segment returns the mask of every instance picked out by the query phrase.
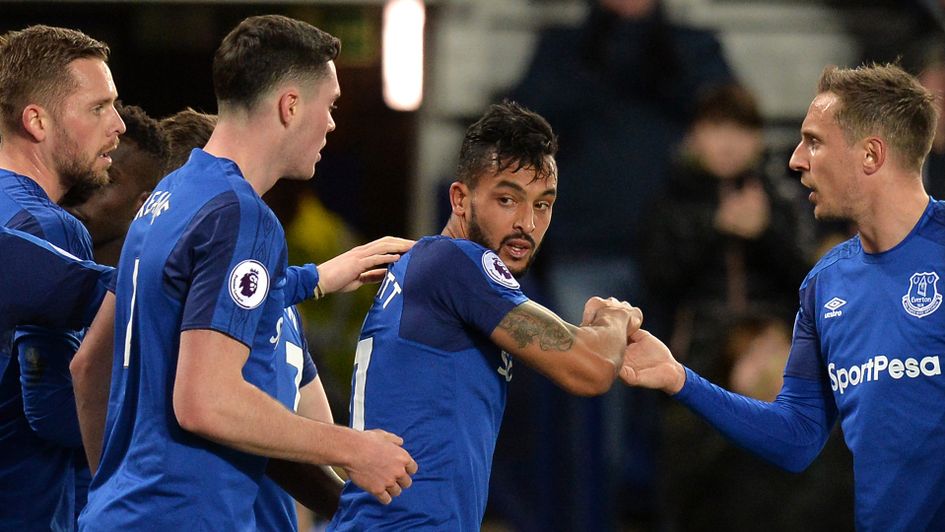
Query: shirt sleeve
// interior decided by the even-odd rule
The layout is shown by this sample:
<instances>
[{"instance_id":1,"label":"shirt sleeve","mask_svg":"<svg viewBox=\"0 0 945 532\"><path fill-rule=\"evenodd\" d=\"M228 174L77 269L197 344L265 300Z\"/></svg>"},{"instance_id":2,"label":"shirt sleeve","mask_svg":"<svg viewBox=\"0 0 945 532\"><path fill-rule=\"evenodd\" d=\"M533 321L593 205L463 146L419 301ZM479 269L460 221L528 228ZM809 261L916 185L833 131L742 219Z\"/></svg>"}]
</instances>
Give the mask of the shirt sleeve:
<instances>
[{"instance_id":1,"label":"shirt sleeve","mask_svg":"<svg viewBox=\"0 0 945 532\"><path fill-rule=\"evenodd\" d=\"M40 325L53 328L80 329L90 325L105 294L106 288L114 276L114 269L109 267L82 260L48 243L24 233L4 229L1 236L4 251L17 259L9 261L0 271L0 290L4 295L0 300L0 313L7 326L22 324Z\"/></svg>"},{"instance_id":2,"label":"shirt sleeve","mask_svg":"<svg viewBox=\"0 0 945 532\"><path fill-rule=\"evenodd\" d=\"M798 472L806 468L821 451L838 416L838 411L820 360L819 344L813 310L816 277L803 282L800 292L800 308L796 317L790 354L784 373L783 386L774 402L761 401L733 393L711 383L686 367L686 384L675 397L736 444L789 471Z\"/></svg>"},{"instance_id":3,"label":"shirt sleeve","mask_svg":"<svg viewBox=\"0 0 945 532\"><path fill-rule=\"evenodd\" d=\"M285 240L277 221L258 205L232 197L221 197L219 201L209 202L184 234L172 255L177 263L172 268L186 273L189 283L180 330L201 329L216 330L252 347L257 327L266 307L265 302L270 291L284 274Z\"/></svg>"},{"instance_id":4,"label":"shirt sleeve","mask_svg":"<svg viewBox=\"0 0 945 532\"><path fill-rule=\"evenodd\" d=\"M790 355L785 370L784 374L814 380L828 380L824 372L825 365L821 357L819 336L816 328L815 299L816 277L804 283L800 291L800 307L795 319Z\"/></svg>"},{"instance_id":5,"label":"shirt sleeve","mask_svg":"<svg viewBox=\"0 0 945 532\"><path fill-rule=\"evenodd\" d=\"M406 277L404 315L401 324L401 336L445 350L454 350L466 347L454 344L457 339L453 325L471 328L488 337L509 311L528 300L495 253L469 242L458 244L455 240L443 239L435 241L420 253L415 253L411 259Z\"/></svg>"},{"instance_id":6,"label":"shirt sleeve","mask_svg":"<svg viewBox=\"0 0 945 532\"><path fill-rule=\"evenodd\" d=\"M314 291L319 281L319 274L315 264L310 263L302 266L291 266L286 269L286 283L284 288L285 300L286 307L300 303L314 296Z\"/></svg>"},{"instance_id":7,"label":"shirt sleeve","mask_svg":"<svg viewBox=\"0 0 945 532\"><path fill-rule=\"evenodd\" d=\"M81 447L82 443L78 422L75 399L69 365L79 345L79 338L73 333L51 331L36 327L22 327L17 329L14 339L14 347L20 367L20 381L24 413L29 426L40 438L67 447Z\"/></svg>"}]
</instances>

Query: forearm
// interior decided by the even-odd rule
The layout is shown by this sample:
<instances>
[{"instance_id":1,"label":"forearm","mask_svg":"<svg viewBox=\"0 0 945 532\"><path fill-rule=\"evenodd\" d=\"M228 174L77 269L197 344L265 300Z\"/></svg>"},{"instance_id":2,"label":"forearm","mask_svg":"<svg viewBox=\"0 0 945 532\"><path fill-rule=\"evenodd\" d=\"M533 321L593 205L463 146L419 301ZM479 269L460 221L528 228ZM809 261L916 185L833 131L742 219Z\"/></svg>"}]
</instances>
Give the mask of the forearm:
<instances>
[{"instance_id":1,"label":"forearm","mask_svg":"<svg viewBox=\"0 0 945 532\"><path fill-rule=\"evenodd\" d=\"M674 397L712 425L734 443L789 471L798 472L806 468L819 453L825 443L836 417L836 410L831 398L826 394L821 383L811 380L785 376L783 388L775 401L770 403L732 393L717 386L686 368L686 384Z\"/></svg>"},{"instance_id":2,"label":"forearm","mask_svg":"<svg viewBox=\"0 0 945 532\"><path fill-rule=\"evenodd\" d=\"M24 414L30 427L40 438L67 447L79 447L82 443L76 412L76 406L71 377L69 373L69 362L78 345L75 339L62 334L50 334L39 329L29 328L30 332L18 332L15 344L21 374L20 380Z\"/></svg>"},{"instance_id":3,"label":"forearm","mask_svg":"<svg viewBox=\"0 0 945 532\"><path fill-rule=\"evenodd\" d=\"M267 475L277 483L296 500L322 517L330 519L337 508L344 482L329 466L304 464L276 459L271 459L268 464Z\"/></svg>"},{"instance_id":4,"label":"forearm","mask_svg":"<svg viewBox=\"0 0 945 532\"><path fill-rule=\"evenodd\" d=\"M113 333L114 307L114 294L108 293L98 313L70 365L75 397L75 406L84 447L90 469L94 473L97 469L104 442L104 435L111 378L114 337Z\"/></svg>"},{"instance_id":5,"label":"forearm","mask_svg":"<svg viewBox=\"0 0 945 532\"><path fill-rule=\"evenodd\" d=\"M502 348L530 365L568 392L577 395L589 396L605 393L615 380L626 342L626 321L607 313L601 313L592 324L580 327L570 325L546 308L529 301L515 308L506 315L493 332L492 339Z\"/></svg>"},{"instance_id":6,"label":"forearm","mask_svg":"<svg viewBox=\"0 0 945 532\"><path fill-rule=\"evenodd\" d=\"M292 413L274 399L251 384L241 379L225 386L215 392L209 390L197 397L187 397L179 393L180 386L175 386L174 397L175 413L182 428L206 438L248 453L291 461L312 464L331 464L346 467L357 443L350 429L307 419ZM200 402L200 407L194 407L194 402Z\"/></svg>"}]
</instances>

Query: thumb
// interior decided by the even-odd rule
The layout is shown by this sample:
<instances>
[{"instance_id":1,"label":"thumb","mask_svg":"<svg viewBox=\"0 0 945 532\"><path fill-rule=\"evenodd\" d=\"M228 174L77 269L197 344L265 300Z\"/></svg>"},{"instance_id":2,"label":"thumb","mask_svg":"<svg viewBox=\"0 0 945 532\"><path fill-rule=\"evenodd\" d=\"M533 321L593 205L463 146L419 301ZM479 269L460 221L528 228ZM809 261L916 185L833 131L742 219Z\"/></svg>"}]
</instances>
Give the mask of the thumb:
<instances>
[{"instance_id":1,"label":"thumb","mask_svg":"<svg viewBox=\"0 0 945 532\"><path fill-rule=\"evenodd\" d=\"M635 373L633 369L626 365L621 367L620 371L620 375L623 380L628 383L632 383L635 379Z\"/></svg>"},{"instance_id":2,"label":"thumb","mask_svg":"<svg viewBox=\"0 0 945 532\"><path fill-rule=\"evenodd\" d=\"M629 336L630 340L635 343L641 341L650 336L650 333L644 329L639 329Z\"/></svg>"}]
</instances>

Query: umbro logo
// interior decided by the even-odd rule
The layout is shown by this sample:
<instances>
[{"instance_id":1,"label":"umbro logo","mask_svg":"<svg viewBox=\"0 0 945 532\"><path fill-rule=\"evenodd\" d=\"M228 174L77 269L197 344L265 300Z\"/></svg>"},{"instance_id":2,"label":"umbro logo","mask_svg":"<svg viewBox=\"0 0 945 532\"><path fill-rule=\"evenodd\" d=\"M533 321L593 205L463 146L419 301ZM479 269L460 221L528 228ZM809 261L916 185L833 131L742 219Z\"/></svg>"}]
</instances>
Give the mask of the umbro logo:
<instances>
[{"instance_id":1,"label":"umbro logo","mask_svg":"<svg viewBox=\"0 0 945 532\"><path fill-rule=\"evenodd\" d=\"M838 297L834 297L823 305L829 311L824 314L825 319L837 317L842 316L843 312L839 309L847 303L846 301Z\"/></svg>"}]
</instances>

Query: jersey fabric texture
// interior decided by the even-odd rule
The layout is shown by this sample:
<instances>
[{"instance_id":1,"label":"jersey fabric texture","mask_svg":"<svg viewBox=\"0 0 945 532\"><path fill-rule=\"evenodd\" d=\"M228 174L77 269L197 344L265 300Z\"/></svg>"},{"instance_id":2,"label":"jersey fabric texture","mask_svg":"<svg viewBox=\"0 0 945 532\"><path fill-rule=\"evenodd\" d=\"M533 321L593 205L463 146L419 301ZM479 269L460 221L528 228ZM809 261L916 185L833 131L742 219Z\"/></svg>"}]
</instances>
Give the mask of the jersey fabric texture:
<instances>
[{"instance_id":1,"label":"jersey fabric texture","mask_svg":"<svg viewBox=\"0 0 945 532\"><path fill-rule=\"evenodd\" d=\"M57 328L81 329L91 323L114 275L114 268L82 260L45 241L25 233L0 226L0 249L18 260L8 262L0 271L0 329L6 337L12 327L22 324L31 324Z\"/></svg>"},{"instance_id":2,"label":"jersey fabric texture","mask_svg":"<svg viewBox=\"0 0 945 532\"><path fill-rule=\"evenodd\" d=\"M945 383L941 360L945 355L945 309L941 309L945 251L945 203L932 200L913 230L901 243L884 253L865 253L858 236L836 247L818 262L800 287L800 304L790 356L785 371L785 386L774 403L757 402L720 389L687 370L687 382L677 397L740 444L789 469L800 470L818 454L835 419L839 416L846 442L854 457L856 524L857 530L945 530L945 492L941 488L945 475L945 427L939 413L945 400Z\"/></svg>"},{"instance_id":3,"label":"jersey fabric texture","mask_svg":"<svg viewBox=\"0 0 945 532\"><path fill-rule=\"evenodd\" d=\"M344 488L338 510L328 529L335 530L479 530L485 508L493 453L505 406L508 381L511 377L511 358L491 342L490 335L506 314L527 300L495 253L469 241L435 236L421 239L389 269L363 325L356 354L351 410L352 427L365 430L379 428L403 437L404 447L420 466L411 486L386 507L349 481Z\"/></svg>"},{"instance_id":4,"label":"jersey fabric texture","mask_svg":"<svg viewBox=\"0 0 945 532\"><path fill-rule=\"evenodd\" d=\"M0 486L18 486L15 490L0 490L0 529L35 530L73 530L75 505L74 451L81 443L68 365L79 343L82 331L25 326L14 331L5 331L0 339L0 449ZM92 260L91 237L81 222L54 203L37 183L28 177L0 168L0 225L36 236L83 260ZM4 253L10 262L25 260L15 255Z\"/></svg>"},{"instance_id":5,"label":"jersey fabric texture","mask_svg":"<svg viewBox=\"0 0 945 532\"><path fill-rule=\"evenodd\" d=\"M251 348L243 373L246 380L272 395L275 391L275 358L278 341L277 322L284 310L282 290L286 266L286 245L280 223L244 178L235 163L194 149L187 164L164 178L139 211L128 232L119 265L116 289L114 360L101 466L92 481L88 504L79 519L80 528L88 530L255 530L252 508L266 460L204 439L181 428L176 420L172 402L181 331L196 329L219 331Z\"/></svg>"},{"instance_id":6,"label":"jersey fabric texture","mask_svg":"<svg viewBox=\"0 0 945 532\"><path fill-rule=\"evenodd\" d=\"M304 334L301 328L301 319L295 306L285 309L281 324L281 338L276 351L275 362L277 370L276 399L292 412L297 411L300 397L300 389L313 381L317 374L317 370L307 346ZM298 530L298 522L294 499L277 484L264 475L261 482L254 508L257 531L285 532Z\"/></svg>"}]
</instances>

